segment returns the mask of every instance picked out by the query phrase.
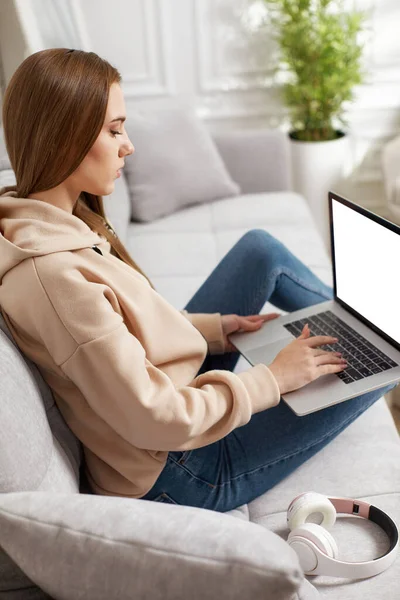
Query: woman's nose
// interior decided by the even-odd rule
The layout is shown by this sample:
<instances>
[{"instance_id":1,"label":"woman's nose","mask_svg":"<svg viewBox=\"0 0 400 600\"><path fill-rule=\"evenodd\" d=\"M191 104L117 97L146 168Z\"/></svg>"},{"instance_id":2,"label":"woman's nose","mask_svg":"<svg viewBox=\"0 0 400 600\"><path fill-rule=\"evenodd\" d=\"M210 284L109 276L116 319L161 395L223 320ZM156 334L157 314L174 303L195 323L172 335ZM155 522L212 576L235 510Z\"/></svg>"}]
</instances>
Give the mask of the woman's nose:
<instances>
[{"instance_id":1,"label":"woman's nose","mask_svg":"<svg viewBox=\"0 0 400 600\"><path fill-rule=\"evenodd\" d=\"M124 144L121 148L122 152L119 152L124 155L124 156L133 154L135 150L134 146L133 145L129 140L128 142Z\"/></svg>"},{"instance_id":2,"label":"woman's nose","mask_svg":"<svg viewBox=\"0 0 400 600\"><path fill-rule=\"evenodd\" d=\"M128 154L133 154L135 150L135 149L132 143L129 140L128 147Z\"/></svg>"}]
</instances>

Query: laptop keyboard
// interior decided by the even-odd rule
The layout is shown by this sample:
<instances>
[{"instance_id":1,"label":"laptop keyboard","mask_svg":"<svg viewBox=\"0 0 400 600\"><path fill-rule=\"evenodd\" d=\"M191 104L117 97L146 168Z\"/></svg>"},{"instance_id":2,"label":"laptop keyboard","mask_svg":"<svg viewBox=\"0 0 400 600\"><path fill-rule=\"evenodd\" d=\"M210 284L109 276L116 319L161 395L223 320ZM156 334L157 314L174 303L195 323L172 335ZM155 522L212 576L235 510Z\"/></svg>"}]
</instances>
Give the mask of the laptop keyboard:
<instances>
[{"instance_id":1,"label":"laptop keyboard","mask_svg":"<svg viewBox=\"0 0 400 600\"><path fill-rule=\"evenodd\" d=\"M330 311L326 311L315 315L295 321L291 323L284 325L286 329L296 337L300 335L305 324L308 323L311 335L326 335L339 338L339 343L321 346L321 348L326 350L340 352L342 353L342 358L346 359L348 363L346 369L336 374L344 383L348 384L380 372L385 371L398 366L396 362L387 356L352 328Z\"/></svg>"}]
</instances>

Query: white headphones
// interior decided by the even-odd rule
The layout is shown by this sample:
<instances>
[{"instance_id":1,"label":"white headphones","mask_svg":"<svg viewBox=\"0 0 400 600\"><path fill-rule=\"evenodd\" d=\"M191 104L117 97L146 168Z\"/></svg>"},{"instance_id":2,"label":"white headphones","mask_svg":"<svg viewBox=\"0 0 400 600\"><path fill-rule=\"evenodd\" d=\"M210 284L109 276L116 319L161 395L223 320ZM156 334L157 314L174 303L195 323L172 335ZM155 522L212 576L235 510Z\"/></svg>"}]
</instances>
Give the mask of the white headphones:
<instances>
[{"instance_id":1,"label":"white headphones","mask_svg":"<svg viewBox=\"0 0 400 600\"><path fill-rule=\"evenodd\" d=\"M388 515L378 508L363 501L347 498L329 497L313 492L307 492L298 496L290 503L287 513L287 521L290 533L287 541L297 554L302 568L306 575L325 575L357 579L374 576L384 571L393 563L396 558L399 540L398 530L395 523ZM382 528L389 538L391 545L385 554L373 560L362 562L346 562L338 560L338 547L333 537L327 530L335 524L337 512L354 515L368 519ZM307 517L314 513L321 513L323 517L322 524L306 523Z\"/></svg>"}]
</instances>

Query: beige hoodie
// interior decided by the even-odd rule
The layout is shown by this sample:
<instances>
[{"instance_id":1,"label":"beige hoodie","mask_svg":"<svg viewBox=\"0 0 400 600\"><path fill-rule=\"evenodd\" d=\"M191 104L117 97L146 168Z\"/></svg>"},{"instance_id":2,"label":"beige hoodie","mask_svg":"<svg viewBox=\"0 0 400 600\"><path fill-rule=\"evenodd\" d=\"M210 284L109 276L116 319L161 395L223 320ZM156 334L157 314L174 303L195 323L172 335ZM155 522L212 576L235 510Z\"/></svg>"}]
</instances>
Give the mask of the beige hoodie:
<instances>
[{"instance_id":1,"label":"beige hoodie","mask_svg":"<svg viewBox=\"0 0 400 600\"><path fill-rule=\"evenodd\" d=\"M208 351L216 353L224 350L220 315L190 315L178 311L159 295L138 272L111 254L109 242L90 229L82 220L68 212L40 200L17 198L15 191L6 191L0 190L0 309L19 349L35 363L53 392L55 400L68 425L83 444L86 458L86 471L94 492L101 494L140 497L150 490L163 468L169 451L198 448L215 442L249 421L253 414L278 404L280 397L278 385L270 370L261 364L237 375L228 371L214 370L195 377ZM102 251L102 256L91 248L94 244Z\"/></svg>"}]
</instances>

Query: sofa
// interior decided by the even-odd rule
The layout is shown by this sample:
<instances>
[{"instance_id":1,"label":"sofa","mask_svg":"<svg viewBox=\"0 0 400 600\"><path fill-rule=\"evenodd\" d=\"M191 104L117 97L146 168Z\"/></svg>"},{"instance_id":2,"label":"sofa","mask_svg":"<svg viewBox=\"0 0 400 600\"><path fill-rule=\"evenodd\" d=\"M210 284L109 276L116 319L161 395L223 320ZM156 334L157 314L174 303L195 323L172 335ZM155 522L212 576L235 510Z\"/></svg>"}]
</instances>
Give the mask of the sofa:
<instances>
[{"instance_id":1,"label":"sofa","mask_svg":"<svg viewBox=\"0 0 400 600\"><path fill-rule=\"evenodd\" d=\"M94 496L87 487L82 473L83 449L64 422L50 390L35 365L20 353L4 321L0 318L0 598L16 600L41 600L47 598L63 600L187 600L240 600L378 599L395 600L399 599L400 559L379 576L362 580L338 579L326 576L304 577L296 554L287 543L286 509L293 498L305 491L364 499L385 511L400 524L400 440L384 397L335 438L330 444L266 494L244 506L223 514L202 509L134 499ZM288 146L284 133L274 130L214 132L212 144L237 189L233 195L176 209L166 215L144 222L132 221L134 180L127 174L116 180L114 193L104 199L108 219L135 260L147 274L159 292L181 310L220 259L248 229L263 228L281 240L325 282L332 284L330 261L305 199L290 190ZM380 529L367 520L339 515L333 531L342 560L355 561L369 560L385 552L388 541ZM4 148L0 157L0 186L12 183L13 176ZM236 371L246 369L246 360L240 359ZM267 303L263 310L276 309Z\"/></svg>"}]
</instances>

